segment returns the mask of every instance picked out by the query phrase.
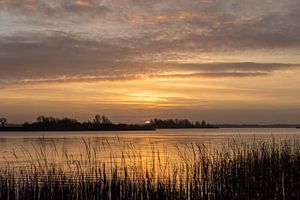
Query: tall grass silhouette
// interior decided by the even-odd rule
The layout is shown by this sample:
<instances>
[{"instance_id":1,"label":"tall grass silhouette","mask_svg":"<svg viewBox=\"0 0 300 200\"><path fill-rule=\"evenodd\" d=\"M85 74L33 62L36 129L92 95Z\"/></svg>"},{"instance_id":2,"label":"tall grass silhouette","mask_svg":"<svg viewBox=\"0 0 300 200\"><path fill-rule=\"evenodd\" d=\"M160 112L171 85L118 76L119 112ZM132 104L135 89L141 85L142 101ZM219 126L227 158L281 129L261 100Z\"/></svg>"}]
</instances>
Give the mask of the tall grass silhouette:
<instances>
[{"instance_id":1,"label":"tall grass silhouette","mask_svg":"<svg viewBox=\"0 0 300 200\"><path fill-rule=\"evenodd\" d=\"M45 141L41 140L41 146L35 147L35 154L30 153L25 149L21 149L28 162L20 164L17 154L13 153L15 160L1 165L0 174L0 199L14 200L21 199L27 200L44 199L72 200L127 199L230 199L300 199L300 148L299 139L267 142L263 141L254 141L250 143L245 143L232 141L220 148L214 148L201 144L191 144L178 148L176 157L168 155L168 149L158 149L154 144L149 144L147 156L143 155L142 151L130 144L126 144L118 157L112 154L104 160L101 156L101 152L109 150L109 142L105 145L93 145L88 141L83 140L85 148L80 155L75 156L67 152L65 148L57 149L54 142L51 146L51 151L49 151Z\"/></svg>"}]
</instances>

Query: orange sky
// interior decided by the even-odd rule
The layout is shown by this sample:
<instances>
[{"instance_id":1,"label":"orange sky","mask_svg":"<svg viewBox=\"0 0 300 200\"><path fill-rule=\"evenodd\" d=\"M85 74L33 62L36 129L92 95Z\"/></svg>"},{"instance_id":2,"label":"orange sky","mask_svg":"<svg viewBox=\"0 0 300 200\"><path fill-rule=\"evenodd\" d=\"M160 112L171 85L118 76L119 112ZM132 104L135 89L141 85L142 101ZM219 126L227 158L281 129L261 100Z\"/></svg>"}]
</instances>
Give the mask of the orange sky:
<instances>
[{"instance_id":1,"label":"orange sky","mask_svg":"<svg viewBox=\"0 0 300 200\"><path fill-rule=\"evenodd\" d=\"M136 1L132 0L94 1L90 0L70 1L0 1L0 115L8 118L11 122L31 121L41 114L60 117L67 116L85 120L91 119L96 113L108 115L116 122L142 122L153 117L168 118L188 118L192 120L206 119L216 123L298 123L300 118L300 104L298 100L300 96L300 18L299 1L295 0L280 1L276 0L267 1L247 0L241 2L237 0L177 1Z\"/></svg>"}]
</instances>

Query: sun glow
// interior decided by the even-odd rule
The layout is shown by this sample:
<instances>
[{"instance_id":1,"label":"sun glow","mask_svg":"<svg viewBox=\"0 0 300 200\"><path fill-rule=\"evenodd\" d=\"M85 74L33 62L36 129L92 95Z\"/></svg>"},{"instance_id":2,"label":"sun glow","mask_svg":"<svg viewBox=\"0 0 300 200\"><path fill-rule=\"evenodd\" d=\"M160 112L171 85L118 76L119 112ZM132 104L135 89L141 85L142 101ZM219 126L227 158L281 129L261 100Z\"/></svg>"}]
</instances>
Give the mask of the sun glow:
<instances>
[{"instance_id":1,"label":"sun glow","mask_svg":"<svg viewBox=\"0 0 300 200\"><path fill-rule=\"evenodd\" d=\"M135 93L131 95L129 95L129 98L131 98L136 101L141 102L150 102L154 103L165 102L169 101L167 99L168 95L166 94L161 94L146 92L137 92L139 93Z\"/></svg>"}]
</instances>

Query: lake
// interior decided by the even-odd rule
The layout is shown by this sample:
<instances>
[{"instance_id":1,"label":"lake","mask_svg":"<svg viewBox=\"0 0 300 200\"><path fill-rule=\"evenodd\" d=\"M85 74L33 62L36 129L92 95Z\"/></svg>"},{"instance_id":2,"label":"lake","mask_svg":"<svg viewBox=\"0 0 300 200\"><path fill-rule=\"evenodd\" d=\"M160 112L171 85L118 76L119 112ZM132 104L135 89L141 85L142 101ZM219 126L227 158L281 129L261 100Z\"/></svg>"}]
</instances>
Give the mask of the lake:
<instances>
[{"instance_id":1,"label":"lake","mask_svg":"<svg viewBox=\"0 0 300 200\"><path fill-rule=\"evenodd\" d=\"M272 141L274 138L276 141L290 139L300 139L300 129L282 129L278 128L264 129L257 129L244 128L240 129L161 129L154 131L135 131L113 132L20 132L0 132L0 149L1 155L0 160L0 164L5 164L9 162L14 163L14 165L25 165L29 162L37 161L42 156L50 157L58 162L62 162L63 158L61 158L63 154L70 154L74 160L85 160L88 149L97 147L97 157L103 162L109 162L113 158L117 161L125 152L128 157L133 154L137 154L144 159L151 157L154 149L159 152L161 157L165 160L165 156L175 160L178 156L178 149L184 149L192 143L200 143L217 149L222 147L233 141L248 143L254 140ZM37 153L41 150L44 154Z\"/></svg>"}]
</instances>

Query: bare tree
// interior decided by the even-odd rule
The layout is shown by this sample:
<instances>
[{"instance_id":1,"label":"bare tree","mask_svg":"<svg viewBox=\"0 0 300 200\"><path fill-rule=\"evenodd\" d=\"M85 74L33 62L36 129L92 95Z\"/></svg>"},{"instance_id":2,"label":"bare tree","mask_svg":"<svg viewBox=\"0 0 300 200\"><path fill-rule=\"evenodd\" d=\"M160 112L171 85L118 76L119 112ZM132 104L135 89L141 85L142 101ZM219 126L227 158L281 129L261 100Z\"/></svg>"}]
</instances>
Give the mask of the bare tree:
<instances>
[{"instance_id":1,"label":"bare tree","mask_svg":"<svg viewBox=\"0 0 300 200\"><path fill-rule=\"evenodd\" d=\"M109 118L106 116L104 114L101 118L102 120L102 124L111 124L111 122Z\"/></svg>"},{"instance_id":2,"label":"bare tree","mask_svg":"<svg viewBox=\"0 0 300 200\"><path fill-rule=\"evenodd\" d=\"M0 122L2 127L6 127L5 126L7 122L7 119L5 118L0 118Z\"/></svg>"},{"instance_id":3,"label":"bare tree","mask_svg":"<svg viewBox=\"0 0 300 200\"><path fill-rule=\"evenodd\" d=\"M98 113L96 116L95 114L94 121L95 124L100 124L101 122L101 117Z\"/></svg>"}]
</instances>

